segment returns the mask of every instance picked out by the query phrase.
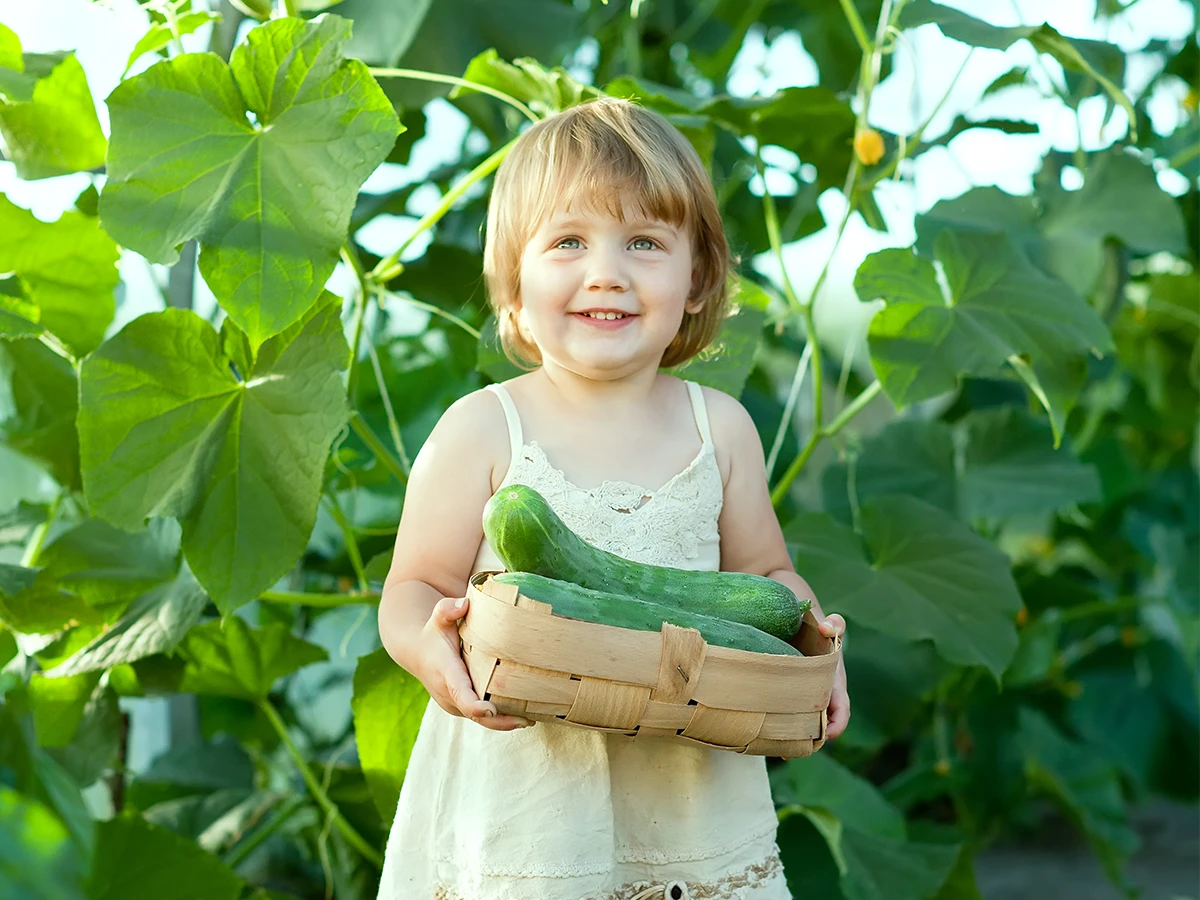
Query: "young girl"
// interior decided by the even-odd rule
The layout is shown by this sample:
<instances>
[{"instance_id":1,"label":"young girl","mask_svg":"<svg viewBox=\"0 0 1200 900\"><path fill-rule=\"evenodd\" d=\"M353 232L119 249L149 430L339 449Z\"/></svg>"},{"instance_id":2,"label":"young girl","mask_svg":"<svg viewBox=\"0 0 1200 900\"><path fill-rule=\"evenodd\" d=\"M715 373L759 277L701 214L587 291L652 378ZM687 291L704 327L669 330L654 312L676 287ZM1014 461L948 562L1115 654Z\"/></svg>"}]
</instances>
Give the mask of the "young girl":
<instances>
[{"instance_id":1,"label":"young girl","mask_svg":"<svg viewBox=\"0 0 1200 900\"><path fill-rule=\"evenodd\" d=\"M541 492L568 526L596 546L639 562L693 569L743 571L776 578L804 598L814 594L793 568L770 500L761 445L751 418L735 398L660 372L697 354L713 339L725 314L728 251L711 184L692 146L663 118L628 102L603 98L543 120L521 137L498 172L488 218L485 275L506 351L537 368L462 398L444 413L414 463L379 613L380 638L394 660L421 681L431 695L409 763L388 845L379 896L385 900L670 900L705 898L776 900L789 897L775 840L776 821L764 758L665 740L647 740L502 715L475 694L461 655L457 627L468 611L465 588L473 572L504 569L482 535L482 508L507 483L524 483ZM843 671L839 670L829 713L828 737L842 733L850 716ZM823 615L813 602L823 635L841 634L843 618Z\"/></svg>"}]
</instances>

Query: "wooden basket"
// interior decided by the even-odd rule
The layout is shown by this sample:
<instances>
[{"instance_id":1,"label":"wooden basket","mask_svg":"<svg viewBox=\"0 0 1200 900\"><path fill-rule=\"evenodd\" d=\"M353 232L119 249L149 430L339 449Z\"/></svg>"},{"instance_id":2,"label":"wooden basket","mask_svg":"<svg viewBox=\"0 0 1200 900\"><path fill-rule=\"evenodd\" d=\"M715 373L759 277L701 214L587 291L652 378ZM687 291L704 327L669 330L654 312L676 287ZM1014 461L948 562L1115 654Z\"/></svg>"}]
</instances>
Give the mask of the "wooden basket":
<instances>
[{"instance_id":1,"label":"wooden basket","mask_svg":"<svg viewBox=\"0 0 1200 900\"><path fill-rule=\"evenodd\" d=\"M478 697L491 701L500 713L618 733L637 738L669 738L742 753L791 758L808 756L824 744L832 682L841 655L841 641L820 636L815 617L808 611L802 620L799 645L804 656L781 656L708 645L697 630L664 624L661 632L640 631L551 615L553 606L522 596L516 586L496 582L484 571L472 577L467 592L471 605L460 625L463 655Z\"/></svg>"}]
</instances>

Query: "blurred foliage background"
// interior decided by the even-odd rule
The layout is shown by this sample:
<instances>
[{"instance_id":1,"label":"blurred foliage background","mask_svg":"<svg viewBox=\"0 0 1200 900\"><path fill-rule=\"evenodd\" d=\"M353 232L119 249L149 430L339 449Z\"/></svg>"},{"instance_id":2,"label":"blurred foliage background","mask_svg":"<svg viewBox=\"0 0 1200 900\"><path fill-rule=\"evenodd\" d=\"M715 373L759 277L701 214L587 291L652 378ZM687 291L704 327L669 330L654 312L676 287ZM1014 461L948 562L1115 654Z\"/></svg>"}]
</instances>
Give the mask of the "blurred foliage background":
<instances>
[{"instance_id":1,"label":"blurred foliage background","mask_svg":"<svg viewBox=\"0 0 1200 900\"><path fill-rule=\"evenodd\" d=\"M1197 277L1198 65L1195 4L1170 0L1022 5L914 0L504 0L354 0L81 2L0 9L0 642L0 894L7 898L373 898L388 826L427 695L379 649L374 616L413 457L441 413L458 397L514 372L497 348L479 271L489 177L526 123L606 91L661 110L693 141L712 173L738 264L737 306L714 348L682 373L740 397L760 428L777 510L799 570L850 624L846 658L855 713L848 733L809 760L769 761L786 870L795 895L854 900L980 897L973 860L990 846L1066 823L1087 841L1117 893L1137 895L1126 866L1139 847L1129 812L1157 797L1194 805L1200 768L1197 426L1200 407L1200 284Z\"/></svg>"}]
</instances>

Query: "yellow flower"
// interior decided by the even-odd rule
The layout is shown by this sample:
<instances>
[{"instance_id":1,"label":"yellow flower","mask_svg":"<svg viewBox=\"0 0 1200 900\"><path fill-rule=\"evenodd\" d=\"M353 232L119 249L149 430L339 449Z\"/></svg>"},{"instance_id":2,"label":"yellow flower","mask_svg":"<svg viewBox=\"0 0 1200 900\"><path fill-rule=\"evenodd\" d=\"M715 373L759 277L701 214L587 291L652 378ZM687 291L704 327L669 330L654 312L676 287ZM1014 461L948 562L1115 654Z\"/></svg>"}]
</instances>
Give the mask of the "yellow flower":
<instances>
[{"instance_id":1,"label":"yellow flower","mask_svg":"<svg viewBox=\"0 0 1200 900\"><path fill-rule=\"evenodd\" d=\"M862 164L870 166L877 164L884 155L885 147L881 135L874 129L868 127L860 130L856 133L854 140L854 150L858 159Z\"/></svg>"}]
</instances>

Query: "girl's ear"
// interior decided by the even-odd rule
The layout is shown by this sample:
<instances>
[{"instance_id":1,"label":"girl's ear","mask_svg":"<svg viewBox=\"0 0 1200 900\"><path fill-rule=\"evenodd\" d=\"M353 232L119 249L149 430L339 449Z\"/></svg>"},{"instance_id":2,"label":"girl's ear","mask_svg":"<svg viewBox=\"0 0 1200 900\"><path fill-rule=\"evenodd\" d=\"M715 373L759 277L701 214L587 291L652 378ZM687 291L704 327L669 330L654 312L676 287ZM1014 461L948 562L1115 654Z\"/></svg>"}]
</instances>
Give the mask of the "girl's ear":
<instances>
[{"instance_id":1,"label":"girl's ear","mask_svg":"<svg viewBox=\"0 0 1200 900\"><path fill-rule=\"evenodd\" d=\"M698 298L692 297L685 304L685 313L694 315L700 312L703 308L705 302L703 298Z\"/></svg>"}]
</instances>

